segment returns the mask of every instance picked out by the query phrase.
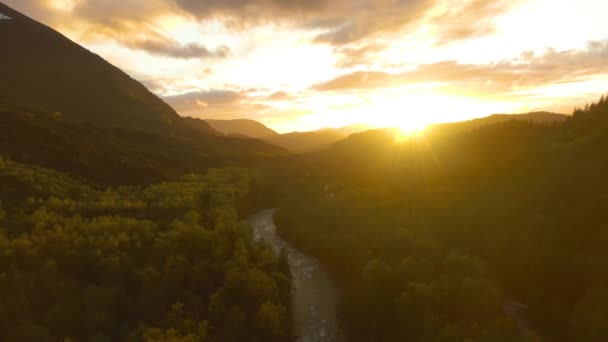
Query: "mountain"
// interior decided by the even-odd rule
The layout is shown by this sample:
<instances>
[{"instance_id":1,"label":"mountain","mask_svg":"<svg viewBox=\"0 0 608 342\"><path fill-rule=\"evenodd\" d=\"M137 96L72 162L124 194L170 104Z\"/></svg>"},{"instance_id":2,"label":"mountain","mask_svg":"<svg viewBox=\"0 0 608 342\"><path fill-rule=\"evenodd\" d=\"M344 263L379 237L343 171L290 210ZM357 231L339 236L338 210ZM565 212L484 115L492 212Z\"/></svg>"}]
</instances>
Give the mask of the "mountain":
<instances>
[{"instance_id":1,"label":"mountain","mask_svg":"<svg viewBox=\"0 0 608 342\"><path fill-rule=\"evenodd\" d=\"M358 124L337 128L324 128L319 130L306 132L294 132L271 136L263 138L266 141L275 144L292 152L299 153L309 152L322 149L328 147L337 142L348 137L349 135L367 130L369 126Z\"/></svg>"},{"instance_id":2,"label":"mountain","mask_svg":"<svg viewBox=\"0 0 608 342\"><path fill-rule=\"evenodd\" d=\"M513 120L518 121L542 123L555 123L564 122L568 117L568 115L546 112L529 112L531 113L517 114L494 114L489 116L471 120L451 123L444 123L433 125L431 127L446 129L457 129L468 130L477 128L488 125L511 121Z\"/></svg>"},{"instance_id":3,"label":"mountain","mask_svg":"<svg viewBox=\"0 0 608 342\"><path fill-rule=\"evenodd\" d=\"M374 336L362 341L441 341L449 330L449 341L468 339L498 341L508 335L507 341L606 341L606 321L592 321L593 314L608 312L608 303L605 299L608 267L608 188L605 183L608 172L608 100L602 99L566 117L532 113L507 117L495 116L472 122L500 121L466 131L429 129L423 136L413 139L396 139L397 130L376 130L355 134L325 150L309 154L284 165L288 171L268 178L281 180L280 188L286 199L274 215L277 231L294 245L319 259L341 286L342 322L345 337ZM557 122L542 124L530 119L557 118ZM518 319L510 325L503 323L507 315ZM513 306L521 307L521 314L508 314ZM518 320L530 328L515 325Z\"/></svg>"},{"instance_id":4,"label":"mountain","mask_svg":"<svg viewBox=\"0 0 608 342\"><path fill-rule=\"evenodd\" d=\"M369 126L362 124L355 124L339 128L326 128L315 131L305 132L295 132L271 136L261 138L264 140L284 148L292 152L299 153L309 152L323 149L354 134L370 130ZM466 131L488 125L511 121L516 121L544 123L557 123L565 121L568 116L566 115L547 112L532 112L523 114L494 114L486 117L460 122L434 124L429 127L441 131Z\"/></svg>"},{"instance_id":5,"label":"mountain","mask_svg":"<svg viewBox=\"0 0 608 342\"><path fill-rule=\"evenodd\" d=\"M75 43L56 31L0 3L0 12L13 19L3 21L0 31L0 37L3 47L0 57L0 74L2 78L0 85L0 102L11 104L36 105L53 112L99 124L169 134L218 134L207 124L201 120L186 122L166 103L149 91L146 87L100 57Z\"/></svg>"},{"instance_id":6,"label":"mountain","mask_svg":"<svg viewBox=\"0 0 608 342\"><path fill-rule=\"evenodd\" d=\"M257 165L265 160L287 154L284 149L259 140L241 139L225 137L202 120L181 117L168 105L127 74L53 30L1 4L0 13L12 18L1 23L0 36L3 46L0 63L0 156L6 156L15 161L49 168L80 177L101 185L118 185L147 184L193 172L200 172L216 167Z\"/></svg>"},{"instance_id":7,"label":"mountain","mask_svg":"<svg viewBox=\"0 0 608 342\"><path fill-rule=\"evenodd\" d=\"M292 152L300 153L323 149L338 141L347 137L348 135L343 133L336 129L321 129L321 130L306 132L295 132L277 135L276 136L266 137L264 140L287 149Z\"/></svg>"},{"instance_id":8,"label":"mountain","mask_svg":"<svg viewBox=\"0 0 608 342\"><path fill-rule=\"evenodd\" d=\"M338 131L348 136L352 134L363 132L364 131L369 130L372 128L368 125L364 124L353 124L351 125L346 126L338 128L337 129Z\"/></svg>"},{"instance_id":9,"label":"mountain","mask_svg":"<svg viewBox=\"0 0 608 342\"><path fill-rule=\"evenodd\" d=\"M369 129L369 126L361 124L355 124L338 128L324 128L316 131L300 132L295 132L280 134L257 121L248 119L223 120L205 119L206 122L213 128L229 137L244 139L250 138L259 139L281 147L293 152L300 153L323 149L338 141L343 139L354 133L357 133Z\"/></svg>"},{"instance_id":10,"label":"mountain","mask_svg":"<svg viewBox=\"0 0 608 342\"><path fill-rule=\"evenodd\" d=\"M286 154L285 151L273 145L259 141L211 136L206 136L195 139L130 130L124 128L100 126L36 108L0 104L0 155L6 155L18 162L37 165L76 175L102 185L147 184L177 177L189 172L202 172L212 167L255 165L267 159Z\"/></svg>"},{"instance_id":11,"label":"mountain","mask_svg":"<svg viewBox=\"0 0 608 342\"><path fill-rule=\"evenodd\" d=\"M264 138L278 135L278 133L259 122L254 120L246 119L220 120L207 119L203 120L216 130L226 135L235 136L257 138Z\"/></svg>"}]
</instances>

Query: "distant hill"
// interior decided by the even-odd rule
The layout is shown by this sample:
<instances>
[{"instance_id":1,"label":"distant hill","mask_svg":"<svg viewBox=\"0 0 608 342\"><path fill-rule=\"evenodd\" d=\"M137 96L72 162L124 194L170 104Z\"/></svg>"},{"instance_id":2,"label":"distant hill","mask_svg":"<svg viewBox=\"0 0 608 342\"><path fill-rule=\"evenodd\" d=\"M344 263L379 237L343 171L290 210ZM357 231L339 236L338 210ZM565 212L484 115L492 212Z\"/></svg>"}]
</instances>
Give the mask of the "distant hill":
<instances>
[{"instance_id":1,"label":"distant hill","mask_svg":"<svg viewBox=\"0 0 608 342\"><path fill-rule=\"evenodd\" d=\"M529 112L531 113L517 114L494 114L489 116L461 122L447 123L432 125L432 127L447 129L461 129L465 130L478 128L483 126L515 120L516 121L529 121L539 123L555 123L564 122L568 117L568 115L546 112Z\"/></svg>"},{"instance_id":2,"label":"distant hill","mask_svg":"<svg viewBox=\"0 0 608 342\"><path fill-rule=\"evenodd\" d=\"M278 135L278 133L259 122L254 120L246 119L220 120L206 119L204 120L216 130L226 135L235 136L257 138L263 138Z\"/></svg>"},{"instance_id":3,"label":"distant hill","mask_svg":"<svg viewBox=\"0 0 608 342\"><path fill-rule=\"evenodd\" d=\"M364 124L354 124L346 126L335 129L342 133L348 136L349 135L353 134L358 133L372 129L373 128L368 125Z\"/></svg>"},{"instance_id":4,"label":"distant hill","mask_svg":"<svg viewBox=\"0 0 608 342\"><path fill-rule=\"evenodd\" d=\"M322 130L306 132L295 132L278 135L264 138L269 142L287 149L287 150L298 153L322 149L327 147L334 143L349 136L335 129L322 129Z\"/></svg>"},{"instance_id":5,"label":"distant hill","mask_svg":"<svg viewBox=\"0 0 608 342\"><path fill-rule=\"evenodd\" d=\"M356 124L338 128L326 128L315 131L303 132L294 132L266 137L262 137L262 139L296 153L304 153L323 149L354 134L366 131L371 129L371 127L363 124ZM522 114L496 114L481 118L459 122L434 124L430 126L436 130L453 132L458 131L464 131L473 129L488 125L511 121L528 121L540 123L556 123L565 121L568 117L568 115L546 112L533 112Z\"/></svg>"},{"instance_id":6,"label":"distant hill","mask_svg":"<svg viewBox=\"0 0 608 342\"><path fill-rule=\"evenodd\" d=\"M563 322L588 322L591 312L608 312L608 301L604 301L608 260L608 190L606 179L608 172L608 100L603 96L599 102L590 104L568 116L557 116L544 113L491 117L452 125L456 127L478 127L467 131L459 130L439 132L431 128L421 137L399 140L398 130L384 129L355 134L325 150L294 160L285 174L273 175L272 179L282 179L281 190L287 199L275 214L275 222L282 236L328 265L329 273L342 280L345 336L372 336L379 341L441 341L445 335L436 331L459 331L446 340L465 340L473 330L454 328L453 322L485 332L477 340L498 341L507 336L512 340L577 341L607 341L604 322L581 327ZM407 291L415 299L401 304L415 303L406 314L418 324L434 325L435 332L405 328L393 319L402 308L387 312L388 305L404 297L401 284L408 284L411 279L421 279L421 290ZM496 322L504 320L512 305L521 307L522 312L508 315L520 318L526 329L512 325L512 332L505 335L507 324L496 330L499 335L486 334ZM483 305L476 308L469 300L472 293L491 296L477 301ZM502 293L493 310L487 305L497 293ZM477 271L488 272L478 278L470 278ZM370 314L370 302L380 308ZM491 284L495 290L472 284ZM590 298L588 292L596 288L597 294ZM451 269L452 273L448 282L444 274ZM522 304L512 303L511 297L518 298ZM457 308L467 307L465 314Z\"/></svg>"},{"instance_id":7,"label":"distant hill","mask_svg":"<svg viewBox=\"0 0 608 342\"><path fill-rule=\"evenodd\" d=\"M0 56L0 102L12 104L36 105L53 112L60 112L64 115L103 125L172 134L218 134L203 120L185 121L167 104L141 84L97 55L80 46L54 30L0 3L0 12L13 19L4 21L0 33L0 41L2 45Z\"/></svg>"},{"instance_id":8,"label":"distant hill","mask_svg":"<svg viewBox=\"0 0 608 342\"><path fill-rule=\"evenodd\" d=\"M356 124L338 128L325 128L314 131L300 132L295 132L280 134L257 121L248 119L221 120L205 119L205 121L218 131L230 137L244 139L250 138L263 140L272 144L279 146L296 153L308 152L325 148L336 142L345 138L354 133L357 133L369 129L369 126L361 124Z\"/></svg>"},{"instance_id":9,"label":"distant hill","mask_svg":"<svg viewBox=\"0 0 608 342\"><path fill-rule=\"evenodd\" d=\"M352 134L367 130L369 127L361 124L357 124L338 128L326 128L314 131L304 132L295 132L271 136L263 138L266 141L275 144L295 153L300 153L318 150L328 147L336 142L346 138Z\"/></svg>"}]
</instances>

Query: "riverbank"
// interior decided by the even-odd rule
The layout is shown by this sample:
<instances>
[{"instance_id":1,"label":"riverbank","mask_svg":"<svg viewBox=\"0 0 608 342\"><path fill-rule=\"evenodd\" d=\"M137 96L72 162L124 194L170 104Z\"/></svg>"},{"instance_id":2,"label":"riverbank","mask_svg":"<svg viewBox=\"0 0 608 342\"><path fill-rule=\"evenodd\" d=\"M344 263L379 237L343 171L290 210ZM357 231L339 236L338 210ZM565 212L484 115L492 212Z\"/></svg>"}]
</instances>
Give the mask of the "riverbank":
<instances>
[{"instance_id":1,"label":"riverbank","mask_svg":"<svg viewBox=\"0 0 608 342\"><path fill-rule=\"evenodd\" d=\"M298 342L310 342L314 341L325 342L340 342L344 340L342 332L340 331L336 308L339 295L335 284L328 273L321 267L317 259L303 253L277 235L273 217L275 210L269 209L252 215L248 220L253 229L255 240L269 243L277 255L283 248L287 255L293 278L292 303L294 333Z\"/></svg>"}]
</instances>

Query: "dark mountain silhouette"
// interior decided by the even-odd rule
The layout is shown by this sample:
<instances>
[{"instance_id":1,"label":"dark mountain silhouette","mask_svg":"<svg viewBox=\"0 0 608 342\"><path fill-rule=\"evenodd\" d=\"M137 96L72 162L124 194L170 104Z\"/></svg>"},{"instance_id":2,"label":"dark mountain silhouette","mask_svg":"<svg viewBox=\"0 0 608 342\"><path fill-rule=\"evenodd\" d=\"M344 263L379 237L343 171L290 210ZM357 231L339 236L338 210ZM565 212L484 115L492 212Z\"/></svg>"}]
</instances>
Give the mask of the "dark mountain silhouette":
<instances>
[{"instance_id":1,"label":"dark mountain silhouette","mask_svg":"<svg viewBox=\"0 0 608 342\"><path fill-rule=\"evenodd\" d=\"M343 286L342 321L346 336L373 336L368 340L397 341L440 341L440 333L414 327L429 324L436 325L435 331L452 331L454 320L463 327L457 334L469 337L472 325L485 332L479 340L498 341L507 336L509 341L606 341L606 321L590 319L595 312L608 312L608 301L603 300L607 283L608 191L605 178L608 173L608 100L603 96L599 101L564 117L536 113L510 116L493 116L472 122L495 122L465 131L432 129L413 139L402 139L396 129L374 130L352 135L325 150L299 157L286 164L287 172L274 175L268 179L281 179L281 190L287 199L274 215L278 231L293 244L318 257ZM486 326L495 326L494 320L502 321L509 316L513 321L508 334L502 328L488 336ZM421 281L413 291L405 290L409 297L398 309L390 306L404 296L404 287L412 285L412 278ZM520 321L508 306L514 306L512 298L517 298L516 306L523 308ZM395 324L394 318L406 312L407 319ZM539 338L521 338L519 334L538 334ZM502 296L490 311L486 304ZM452 334L448 340L466 340ZM448 281L445 272L454 272ZM410 319L415 325L403 326ZM585 322L577 326L566 322ZM479 286L469 286L480 279ZM466 307L466 312L453 309Z\"/></svg>"},{"instance_id":2,"label":"dark mountain silhouette","mask_svg":"<svg viewBox=\"0 0 608 342\"><path fill-rule=\"evenodd\" d=\"M305 132L293 132L264 138L264 140L273 144L283 147L292 152L299 153L308 152L325 148L340 140L341 140L349 136L337 129L321 129L321 130Z\"/></svg>"},{"instance_id":3,"label":"dark mountain silhouette","mask_svg":"<svg viewBox=\"0 0 608 342\"><path fill-rule=\"evenodd\" d=\"M339 128L326 128L315 131L305 132L295 132L271 136L263 138L264 140L282 147L296 153L310 152L323 149L354 134L366 131L371 127L361 124L355 124ZM431 125L430 128L437 130L458 131L464 131L473 129L488 125L511 121L517 121L541 123L556 123L565 121L568 116L566 115L547 112L532 112L523 114L496 114L481 118L466 121L450 123L443 123Z\"/></svg>"},{"instance_id":4,"label":"dark mountain silhouette","mask_svg":"<svg viewBox=\"0 0 608 342\"><path fill-rule=\"evenodd\" d=\"M278 133L259 122L254 120L246 119L221 120L205 119L206 122L218 131L226 135L242 137L263 138L278 135Z\"/></svg>"},{"instance_id":5,"label":"dark mountain silhouette","mask_svg":"<svg viewBox=\"0 0 608 342\"><path fill-rule=\"evenodd\" d=\"M338 128L325 128L314 131L302 132L294 132L271 136L263 138L266 141L275 144L295 153L301 153L324 149L330 146L336 142L346 138L352 134L361 132L369 129L369 126L361 124L356 124Z\"/></svg>"},{"instance_id":6,"label":"dark mountain silhouette","mask_svg":"<svg viewBox=\"0 0 608 342\"><path fill-rule=\"evenodd\" d=\"M211 167L255 165L267 159L283 155L285 151L275 146L260 141L210 136L195 139L137 131L116 127L104 127L36 108L4 105L0 104L0 155L6 155L18 162L38 165L79 176L103 185L146 184L176 177L191 172L202 172Z\"/></svg>"},{"instance_id":7,"label":"dark mountain silhouette","mask_svg":"<svg viewBox=\"0 0 608 342\"><path fill-rule=\"evenodd\" d=\"M3 47L0 58L0 155L5 155L16 161L37 165L65 172L103 184L144 184L214 167L251 165L287 153L283 149L258 140L225 137L202 120L181 117L168 105L122 71L53 30L1 4L0 12L12 18L0 25L0 37Z\"/></svg>"},{"instance_id":8,"label":"dark mountain silhouette","mask_svg":"<svg viewBox=\"0 0 608 342\"><path fill-rule=\"evenodd\" d=\"M369 129L369 126L361 124L356 124L338 128L325 128L313 131L301 132L293 132L282 134L278 133L257 121L248 119L222 120L218 120L206 119L205 121L218 131L230 137L244 139L251 138L263 140L286 149L293 152L300 153L323 149L338 141L343 139L354 133L357 133Z\"/></svg>"},{"instance_id":9,"label":"dark mountain silhouette","mask_svg":"<svg viewBox=\"0 0 608 342\"><path fill-rule=\"evenodd\" d=\"M515 120L515 121L519 121L541 123L556 123L563 122L567 119L567 115L548 112L529 112L531 113L517 114L494 114L489 116L471 120L459 122L436 124L431 127L446 129L461 129L465 130L478 128L483 126Z\"/></svg>"},{"instance_id":10,"label":"dark mountain silhouette","mask_svg":"<svg viewBox=\"0 0 608 342\"><path fill-rule=\"evenodd\" d=\"M202 120L185 121L168 105L138 82L119 69L52 29L0 3L0 12L13 19L4 21L0 29L0 39L3 47L0 56L0 102L12 104L37 105L50 111L56 111L68 116L104 125L164 133L186 135L198 133L217 134L214 130Z\"/></svg>"},{"instance_id":11,"label":"dark mountain silhouette","mask_svg":"<svg viewBox=\"0 0 608 342\"><path fill-rule=\"evenodd\" d=\"M363 124L354 124L346 126L335 129L344 134L348 136L352 134L359 133L368 130L372 129L369 125Z\"/></svg>"}]
</instances>

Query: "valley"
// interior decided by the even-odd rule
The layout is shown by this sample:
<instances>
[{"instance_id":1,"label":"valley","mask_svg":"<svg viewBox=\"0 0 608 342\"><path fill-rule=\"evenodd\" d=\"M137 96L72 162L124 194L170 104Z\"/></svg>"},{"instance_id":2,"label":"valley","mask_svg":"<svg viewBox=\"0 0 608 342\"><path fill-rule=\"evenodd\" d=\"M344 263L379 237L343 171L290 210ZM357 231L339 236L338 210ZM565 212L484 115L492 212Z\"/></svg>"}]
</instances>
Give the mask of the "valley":
<instances>
[{"instance_id":1,"label":"valley","mask_svg":"<svg viewBox=\"0 0 608 342\"><path fill-rule=\"evenodd\" d=\"M594 0L545 4L543 0L501 1L263 1L115 0L93 1L4 0L0 5L0 318L0 342L24 342L600 342L608 341L608 108L608 45L601 15L608 7Z\"/></svg>"}]
</instances>

